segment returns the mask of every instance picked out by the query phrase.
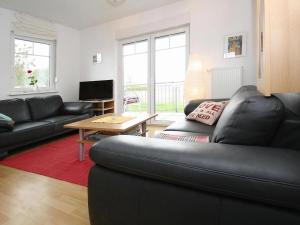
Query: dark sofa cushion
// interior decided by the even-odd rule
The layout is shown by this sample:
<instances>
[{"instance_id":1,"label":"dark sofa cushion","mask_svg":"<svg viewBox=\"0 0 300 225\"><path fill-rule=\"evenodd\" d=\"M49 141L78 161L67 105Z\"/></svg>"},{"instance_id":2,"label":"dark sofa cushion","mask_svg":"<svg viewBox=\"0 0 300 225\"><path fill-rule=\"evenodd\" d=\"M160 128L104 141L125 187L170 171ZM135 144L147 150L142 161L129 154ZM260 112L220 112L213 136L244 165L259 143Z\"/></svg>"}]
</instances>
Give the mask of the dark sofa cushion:
<instances>
[{"instance_id":1,"label":"dark sofa cushion","mask_svg":"<svg viewBox=\"0 0 300 225\"><path fill-rule=\"evenodd\" d=\"M9 117L5 115L0 113L0 132L7 131L11 131L13 129L14 125L15 122Z\"/></svg>"},{"instance_id":2,"label":"dark sofa cushion","mask_svg":"<svg viewBox=\"0 0 300 225\"><path fill-rule=\"evenodd\" d=\"M284 93L280 94L274 94L275 97L279 99L284 104L285 108L285 113L287 118L295 118L299 120L300 118L300 93Z\"/></svg>"},{"instance_id":3,"label":"dark sofa cushion","mask_svg":"<svg viewBox=\"0 0 300 225\"><path fill-rule=\"evenodd\" d=\"M67 115L78 115L87 114L91 113L93 106L93 104L92 103L82 102L64 102L64 108L63 113Z\"/></svg>"},{"instance_id":4,"label":"dark sofa cushion","mask_svg":"<svg viewBox=\"0 0 300 225\"><path fill-rule=\"evenodd\" d=\"M62 112L63 108L63 102L62 98L58 95L52 95L54 96L40 97L36 97L25 99L28 104L31 114L32 118L34 121L41 120L45 118L59 115Z\"/></svg>"},{"instance_id":5,"label":"dark sofa cushion","mask_svg":"<svg viewBox=\"0 0 300 225\"><path fill-rule=\"evenodd\" d=\"M52 135L54 131L54 124L53 124L49 122L28 122L26 123L16 124L11 132L8 132L0 133L0 147L6 147L8 146L22 144L20 143L34 142L34 140Z\"/></svg>"},{"instance_id":6,"label":"dark sofa cushion","mask_svg":"<svg viewBox=\"0 0 300 225\"><path fill-rule=\"evenodd\" d=\"M231 98L231 100L236 98L240 99L244 99L248 97L257 96L261 96L263 95L259 92L258 91L256 86L250 85L246 85L248 86L244 86L239 89L235 92Z\"/></svg>"},{"instance_id":7,"label":"dark sofa cushion","mask_svg":"<svg viewBox=\"0 0 300 225\"><path fill-rule=\"evenodd\" d=\"M300 120L284 120L281 124L275 136L272 141L272 146L274 147L283 148L287 148L291 149L300 150Z\"/></svg>"},{"instance_id":8,"label":"dark sofa cushion","mask_svg":"<svg viewBox=\"0 0 300 225\"><path fill-rule=\"evenodd\" d=\"M249 145L265 146L270 145L276 131L277 130L284 115L284 107L280 100L274 97L267 97L263 96L252 86L247 86L240 89L232 98L220 118L213 135L212 142L226 144Z\"/></svg>"},{"instance_id":9,"label":"dark sofa cushion","mask_svg":"<svg viewBox=\"0 0 300 225\"><path fill-rule=\"evenodd\" d=\"M285 107L285 117L280 126L272 142L272 146L281 148L283 147L298 150L300 150L300 97L300 93L284 93L282 94L275 94L274 96L281 100Z\"/></svg>"},{"instance_id":10,"label":"dark sofa cushion","mask_svg":"<svg viewBox=\"0 0 300 225\"><path fill-rule=\"evenodd\" d=\"M180 120L175 122L165 129L165 131L174 131L189 132L201 134L207 136L212 136L213 132L214 132L215 126L211 126L201 123L195 121L191 121L184 119Z\"/></svg>"},{"instance_id":11,"label":"dark sofa cushion","mask_svg":"<svg viewBox=\"0 0 300 225\"><path fill-rule=\"evenodd\" d=\"M1 100L0 103L0 113L10 117L16 123L21 123L31 121L31 118L30 113L28 107L26 103L23 99L8 99L6 100Z\"/></svg>"},{"instance_id":12,"label":"dark sofa cushion","mask_svg":"<svg viewBox=\"0 0 300 225\"><path fill-rule=\"evenodd\" d=\"M65 129L64 126L66 124L71 123L82 120L87 119L89 118L89 114L85 114L81 115L61 115L53 117L50 117L43 120L44 121L50 122L54 124L55 124L55 132L60 132L64 130Z\"/></svg>"}]
</instances>

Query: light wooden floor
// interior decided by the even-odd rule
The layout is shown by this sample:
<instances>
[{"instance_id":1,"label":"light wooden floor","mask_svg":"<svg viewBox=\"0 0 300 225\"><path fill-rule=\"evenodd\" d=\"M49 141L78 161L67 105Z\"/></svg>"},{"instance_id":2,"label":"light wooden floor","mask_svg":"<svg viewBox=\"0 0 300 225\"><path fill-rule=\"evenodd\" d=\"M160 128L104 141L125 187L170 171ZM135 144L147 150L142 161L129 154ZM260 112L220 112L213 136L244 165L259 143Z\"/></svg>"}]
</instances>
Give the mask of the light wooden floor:
<instances>
[{"instance_id":1,"label":"light wooden floor","mask_svg":"<svg viewBox=\"0 0 300 225\"><path fill-rule=\"evenodd\" d=\"M89 223L87 201L87 188L85 187L34 174L26 172L3 166L0 166L0 224L3 225L88 225ZM164 127L156 127L152 126L147 128L149 131L148 136L152 136L164 129Z\"/></svg>"}]
</instances>

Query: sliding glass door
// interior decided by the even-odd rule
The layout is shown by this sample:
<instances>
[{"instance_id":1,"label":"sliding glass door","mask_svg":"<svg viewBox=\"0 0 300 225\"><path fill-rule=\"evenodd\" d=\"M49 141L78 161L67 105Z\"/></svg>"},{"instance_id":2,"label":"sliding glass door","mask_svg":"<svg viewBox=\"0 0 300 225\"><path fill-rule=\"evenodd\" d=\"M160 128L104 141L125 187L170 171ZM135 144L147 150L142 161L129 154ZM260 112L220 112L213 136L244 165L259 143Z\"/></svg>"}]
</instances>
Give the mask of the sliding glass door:
<instances>
[{"instance_id":1,"label":"sliding glass door","mask_svg":"<svg viewBox=\"0 0 300 225\"><path fill-rule=\"evenodd\" d=\"M121 45L121 54L122 58L121 63L123 86L123 104L125 112L138 112L159 113L155 122L160 122L173 121L183 116L183 87L189 51L189 29L185 27L179 29L158 33L152 34L146 37L142 37L131 40L124 41Z\"/></svg>"},{"instance_id":2,"label":"sliding glass door","mask_svg":"<svg viewBox=\"0 0 300 225\"><path fill-rule=\"evenodd\" d=\"M155 100L154 104L155 108L155 112L158 113L158 117L156 119L160 121L166 121L170 120L172 121L183 115L184 100L183 95L183 88L186 70L187 51L186 44L186 38L187 36L185 32L180 33L172 34L165 36L155 37L154 41L155 47L155 86Z\"/></svg>"},{"instance_id":3,"label":"sliding glass door","mask_svg":"<svg viewBox=\"0 0 300 225\"><path fill-rule=\"evenodd\" d=\"M149 94L148 92L149 85L148 81L149 75L149 54L148 47L149 43L147 39L135 42L126 44L123 45L123 74L124 94L123 103L125 112L148 112L149 110L148 98Z\"/></svg>"}]
</instances>

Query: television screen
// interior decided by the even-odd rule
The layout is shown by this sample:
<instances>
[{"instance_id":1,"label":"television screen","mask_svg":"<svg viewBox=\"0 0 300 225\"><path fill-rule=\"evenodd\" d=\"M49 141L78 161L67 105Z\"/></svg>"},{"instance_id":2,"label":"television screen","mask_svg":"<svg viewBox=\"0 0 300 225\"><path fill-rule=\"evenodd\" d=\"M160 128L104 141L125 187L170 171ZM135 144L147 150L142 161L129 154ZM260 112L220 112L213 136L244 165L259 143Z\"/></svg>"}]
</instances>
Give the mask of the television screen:
<instances>
[{"instance_id":1,"label":"television screen","mask_svg":"<svg viewBox=\"0 0 300 225\"><path fill-rule=\"evenodd\" d=\"M79 95L79 99L82 100L99 100L112 99L113 97L113 80L104 80L100 81L94 81L80 82Z\"/></svg>"}]
</instances>

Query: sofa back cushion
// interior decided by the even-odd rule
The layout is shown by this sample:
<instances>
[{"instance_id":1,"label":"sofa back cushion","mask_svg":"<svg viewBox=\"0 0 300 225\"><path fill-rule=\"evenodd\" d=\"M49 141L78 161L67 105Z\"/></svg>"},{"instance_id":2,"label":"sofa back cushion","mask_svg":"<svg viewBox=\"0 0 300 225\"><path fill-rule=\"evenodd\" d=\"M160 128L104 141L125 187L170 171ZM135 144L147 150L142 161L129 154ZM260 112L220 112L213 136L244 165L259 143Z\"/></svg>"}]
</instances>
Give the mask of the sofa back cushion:
<instances>
[{"instance_id":1,"label":"sofa back cushion","mask_svg":"<svg viewBox=\"0 0 300 225\"><path fill-rule=\"evenodd\" d=\"M0 113L1 113L8 116L9 117L16 123L21 123L30 121L31 119L30 113L28 107L26 103L23 99L19 99L15 98L17 99L13 99L1 100L0 103Z\"/></svg>"},{"instance_id":2,"label":"sofa back cushion","mask_svg":"<svg viewBox=\"0 0 300 225\"><path fill-rule=\"evenodd\" d=\"M254 86L247 86L242 88L237 92L236 92L225 109L218 122L212 138L212 142L227 144L248 145L266 146L270 144L274 136L276 131L279 126L284 114L284 107L280 100L275 97L264 97L258 92Z\"/></svg>"},{"instance_id":3,"label":"sofa back cushion","mask_svg":"<svg viewBox=\"0 0 300 225\"><path fill-rule=\"evenodd\" d=\"M284 104L285 108L285 116L288 118L292 118L299 119L300 117L300 93L283 93L279 94L275 94L273 95L277 98Z\"/></svg>"},{"instance_id":4,"label":"sofa back cushion","mask_svg":"<svg viewBox=\"0 0 300 225\"><path fill-rule=\"evenodd\" d=\"M262 96L263 95L259 92L258 91L256 86L252 85L246 85L248 86L244 86L239 89L235 92L231 98L231 100L240 99L244 99L248 97L258 96Z\"/></svg>"},{"instance_id":5,"label":"sofa back cushion","mask_svg":"<svg viewBox=\"0 0 300 225\"><path fill-rule=\"evenodd\" d=\"M288 148L293 149L300 150L300 97L300 93L286 93L282 94L275 94L274 96L281 100L285 107L285 114L284 119L280 125L280 126L274 138L273 137L272 145L273 147Z\"/></svg>"},{"instance_id":6,"label":"sofa back cushion","mask_svg":"<svg viewBox=\"0 0 300 225\"><path fill-rule=\"evenodd\" d=\"M62 111L63 107L63 102L62 98L58 95L52 95L54 96L40 97L35 97L26 99L27 102L29 107L32 118L35 121L44 119L50 117L59 115Z\"/></svg>"}]
</instances>

